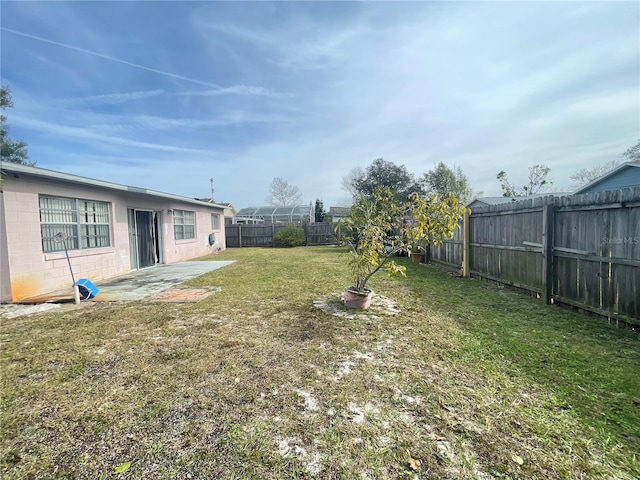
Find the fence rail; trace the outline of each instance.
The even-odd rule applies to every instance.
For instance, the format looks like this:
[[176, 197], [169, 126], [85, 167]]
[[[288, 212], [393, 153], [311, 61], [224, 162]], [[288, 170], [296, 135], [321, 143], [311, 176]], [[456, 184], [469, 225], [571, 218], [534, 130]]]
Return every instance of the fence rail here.
[[539, 293], [547, 303], [564, 303], [640, 327], [640, 188], [629, 189], [561, 197], [547, 197], [513, 203], [478, 208], [465, 217], [467, 224], [456, 230], [454, 238], [430, 249], [432, 260], [458, 268], [465, 265], [465, 274], [489, 279]]
[[[273, 238], [277, 232], [286, 227], [286, 224], [252, 225], [235, 224], [225, 226], [225, 230], [226, 244], [227, 248], [256, 247], [273, 247], [274, 243]], [[328, 223], [317, 223], [315, 224], [302, 224], [306, 238], [306, 245], [330, 245], [336, 243], [333, 230], [333, 225]]]

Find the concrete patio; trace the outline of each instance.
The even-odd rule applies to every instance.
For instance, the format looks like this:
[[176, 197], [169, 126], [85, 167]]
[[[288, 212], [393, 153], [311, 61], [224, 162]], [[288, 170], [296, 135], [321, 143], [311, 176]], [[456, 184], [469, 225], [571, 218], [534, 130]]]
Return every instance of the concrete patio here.
[[[188, 280], [210, 272], [233, 263], [233, 261], [187, 261], [163, 265], [158, 265], [106, 280], [93, 282], [100, 289], [95, 299], [83, 300], [81, 302], [98, 302], [131, 301], [140, 300], [157, 295]], [[74, 294], [73, 289], [70, 285], [69, 289], [29, 298], [15, 303], [26, 304], [57, 303], [74, 302]]]

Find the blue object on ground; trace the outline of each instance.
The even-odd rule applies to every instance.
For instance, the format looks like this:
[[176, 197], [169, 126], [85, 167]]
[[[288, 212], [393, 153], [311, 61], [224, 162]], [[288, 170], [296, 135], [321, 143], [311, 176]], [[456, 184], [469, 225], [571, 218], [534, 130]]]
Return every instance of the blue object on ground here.
[[86, 279], [80, 279], [74, 283], [74, 286], [78, 286], [80, 294], [83, 299], [89, 299], [94, 298], [97, 294], [99, 290], [90, 280]]

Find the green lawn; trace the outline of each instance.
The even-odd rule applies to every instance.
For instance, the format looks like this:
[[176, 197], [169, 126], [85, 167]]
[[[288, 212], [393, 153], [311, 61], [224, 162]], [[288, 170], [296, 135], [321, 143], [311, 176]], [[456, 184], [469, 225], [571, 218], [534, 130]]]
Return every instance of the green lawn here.
[[0, 448], [2, 478], [146, 478], [207, 479], [282, 478], [457, 479], [640, 478], [640, 335], [478, 280], [459, 279], [437, 267], [406, 263], [408, 278], [377, 277], [370, 283], [375, 292], [391, 299], [401, 311], [397, 314], [334, 316], [313, 306], [314, 299], [341, 291], [349, 282], [345, 251], [335, 247], [302, 247], [293, 249], [234, 249], [212, 258], [238, 262], [188, 282], [192, 286], [221, 287], [221, 291], [200, 302], [179, 304], [144, 302], [68, 305], [54, 312], [2, 320], [0, 360], [1, 419]]

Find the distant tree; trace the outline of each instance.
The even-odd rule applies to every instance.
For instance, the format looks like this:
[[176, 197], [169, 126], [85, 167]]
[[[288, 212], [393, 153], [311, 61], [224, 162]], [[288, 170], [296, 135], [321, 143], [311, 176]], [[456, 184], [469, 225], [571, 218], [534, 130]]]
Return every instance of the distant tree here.
[[583, 168], [570, 177], [573, 182], [571, 188], [574, 190], [579, 188], [599, 178], [622, 163], [618, 160], [612, 160], [603, 165], [594, 167], [590, 169]]
[[400, 166], [380, 158], [375, 160], [366, 170], [363, 176], [355, 180], [355, 187], [359, 196], [371, 197], [378, 187], [389, 188], [393, 193], [395, 198], [400, 201], [406, 201], [411, 193], [415, 192], [420, 194], [424, 193], [422, 188], [413, 175], [409, 173], [404, 165]]
[[531, 195], [540, 193], [550, 187], [553, 183], [553, 179], [547, 179], [547, 177], [550, 172], [550, 168], [541, 164], [537, 164], [529, 167], [528, 181], [523, 187], [517, 187], [508, 181], [506, 172], [500, 171], [497, 175], [504, 197], [514, 197]]
[[[29, 161], [27, 146], [26, 142], [11, 140], [8, 135], [9, 127], [6, 116], [3, 114], [0, 115], [0, 158], [2, 162], [10, 162], [32, 166], [37, 163], [34, 161]], [[3, 85], [0, 89], [0, 108], [3, 113], [7, 108], [12, 108], [13, 104], [9, 87]]]
[[620, 155], [621, 160], [613, 159], [603, 165], [594, 167], [590, 169], [582, 168], [569, 178], [573, 181], [572, 188], [577, 189], [599, 178], [624, 162], [629, 162], [640, 163], [640, 139], [636, 144], [630, 147]]
[[316, 199], [315, 204], [315, 209], [314, 213], [315, 217], [315, 222], [317, 223], [321, 223], [323, 222], [326, 215], [326, 211], [324, 210], [323, 201], [320, 199]]
[[624, 152], [621, 155], [625, 162], [628, 161], [636, 163], [640, 163], [640, 139], [636, 144], [630, 147]]
[[448, 167], [441, 161], [434, 169], [425, 173], [422, 180], [425, 192], [429, 195], [439, 194], [442, 198], [452, 196], [457, 198], [461, 204], [465, 204], [472, 200], [474, 193], [467, 178], [463, 173], [460, 167], [456, 167], [455, 170]]
[[365, 176], [365, 172], [363, 168], [358, 166], [351, 169], [347, 175], [342, 179], [342, 188], [351, 198], [353, 202], [358, 198], [359, 192], [358, 187], [359, 183], [363, 180]]
[[298, 187], [290, 184], [282, 178], [276, 176], [272, 182], [269, 191], [269, 195], [264, 199], [269, 205], [280, 206], [287, 206], [300, 204], [302, 200], [302, 195]]

